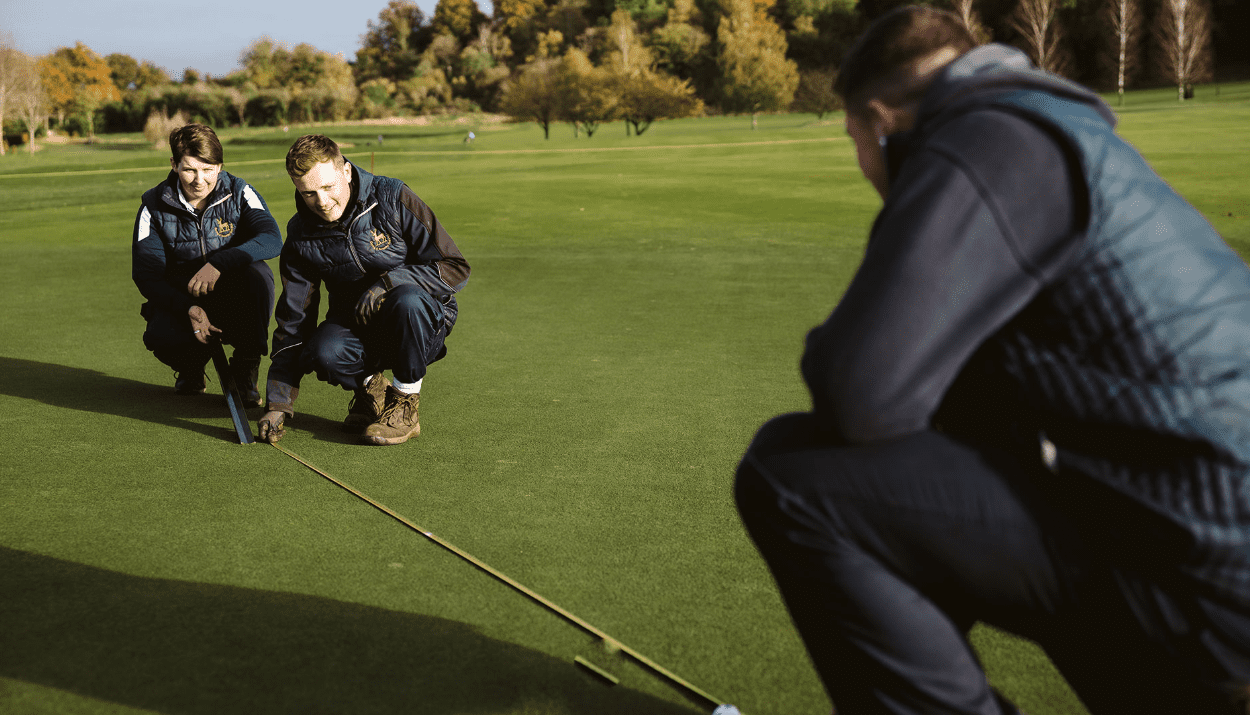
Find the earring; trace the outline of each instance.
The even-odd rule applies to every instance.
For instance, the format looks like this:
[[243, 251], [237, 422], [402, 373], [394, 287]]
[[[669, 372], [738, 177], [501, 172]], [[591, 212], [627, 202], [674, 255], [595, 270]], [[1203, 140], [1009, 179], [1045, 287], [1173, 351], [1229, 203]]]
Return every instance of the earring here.
[[887, 138], [884, 136], [879, 136], [878, 139], [879, 146], [883, 149], [887, 146]]

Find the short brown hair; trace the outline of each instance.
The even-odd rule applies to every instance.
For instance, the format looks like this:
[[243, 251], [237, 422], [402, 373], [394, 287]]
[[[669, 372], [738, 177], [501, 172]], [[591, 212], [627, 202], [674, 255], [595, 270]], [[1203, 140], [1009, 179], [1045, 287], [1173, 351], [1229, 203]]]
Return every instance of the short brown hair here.
[[304, 176], [315, 165], [332, 160], [336, 168], [341, 169], [346, 162], [337, 144], [326, 135], [305, 135], [296, 140], [289, 150], [286, 159], [286, 170], [290, 176], [296, 178]]
[[902, 105], [920, 98], [927, 86], [917, 84], [911, 72], [916, 62], [944, 48], [953, 48], [961, 55], [977, 46], [978, 42], [959, 16], [953, 13], [921, 5], [899, 7], [878, 18], [856, 41], [847, 53], [833, 89], [844, 98], [848, 112], [858, 113], [870, 98], [879, 98], [891, 105]]
[[178, 128], [172, 131], [168, 137], [174, 163], [180, 162], [184, 156], [190, 156], [208, 164], [219, 165], [223, 163], [224, 152], [220, 141], [212, 128], [202, 124], [192, 123]]

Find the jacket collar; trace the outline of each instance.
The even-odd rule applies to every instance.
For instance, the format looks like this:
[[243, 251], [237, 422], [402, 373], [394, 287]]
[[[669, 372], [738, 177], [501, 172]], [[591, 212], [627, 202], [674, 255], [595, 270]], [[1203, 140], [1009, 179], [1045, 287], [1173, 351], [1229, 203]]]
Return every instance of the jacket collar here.
[[[190, 212], [187, 207], [187, 203], [181, 193], [177, 172], [171, 170], [162, 186], [160, 194], [161, 200], [166, 204], [176, 209]], [[230, 176], [224, 169], [218, 173], [218, 179], [213, 191], [209, 196], [206, 208], [213, 206], [230, 193]]]

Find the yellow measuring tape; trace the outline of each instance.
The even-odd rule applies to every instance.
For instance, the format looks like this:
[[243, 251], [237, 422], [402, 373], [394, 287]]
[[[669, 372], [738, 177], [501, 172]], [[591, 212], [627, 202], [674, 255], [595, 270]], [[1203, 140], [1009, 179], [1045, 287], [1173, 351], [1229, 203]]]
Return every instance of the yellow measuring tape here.
[[[602, 640], [608, 650], [617, 650], [637, 663], [675, 685], [687, 694], [713, 707], [727, 701], [720, 700], [615, 639], [591, 624], [444, 539], [421, 527], [389, 508], [308, 462], [301, 457], [276, 443], [270, 443], [274, 448], [412, 530], [471, 564], [517, 591], [586, 632]], [[592, 668], [602, 677], [606, 675], [608, 680], [614, 677], [600, 669]], [[576, 663], [585, 667], [589, 664], [585, 659], [575, 658]]]

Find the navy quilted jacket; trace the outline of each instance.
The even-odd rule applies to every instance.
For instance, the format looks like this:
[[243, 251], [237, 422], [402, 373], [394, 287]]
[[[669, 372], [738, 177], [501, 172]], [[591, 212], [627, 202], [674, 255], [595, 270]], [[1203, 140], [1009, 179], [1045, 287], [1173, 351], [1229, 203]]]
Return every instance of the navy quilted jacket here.
[[1250, 606], [1250, 271], [1200, 214], [1165, 183], [1133, 148], [1114, 133], [1114, 116], [1095, 94], [1032, 67], [1020, 52], [997, 45], [973, 50], [948, 66], [924, 97], [913, 130], [889, 139], [890, 193], [869, 240], [864, 262], [830, 319], [810, 333], [802, 366], [817, 411], [837, 439], [868, 442], [933, 427], [979, 442], [1011, 448], [1041, 464], [1043, 439], [1058, 448], [1044, 487], [1108, 554], [1161, 579], [1183, 578], [1187, 586]]
[[194, 302], [186, 290], [187, 281], [207, 262], [222, 271], [277, 257], [283, 245], [279, 228], [261, 196], [242, 179], [222, 171], [203, 211], [197, 216], [180, 201], [177, 175], [172, 170], [166, 180], [143, 194], [134, 227], [132, 246], [132, 278], [144, 297], [164, 311], [185, 312]]
[[341, 218], [329, 223], [316, 216], [296, 193], [296, 214], [289, 222], [280, 262], [283, 291], [275, 310], [276, 322], [267, 390], [269, 409], [292, 413], [302, 374], [299, 365], [303, 344], [317, 326], [323, 283], [328, 297], [327, 315], [352, 325], [356, 305], [362, 293], [386, 275], [393, 284], [416, 284], [443, 303], [448, 332], [454, 326], [458, 311], [455, 294], [466, 285], [471, 267], [429, 207], [401, 180], [369, 174], [352, 164], [352, 194]]

